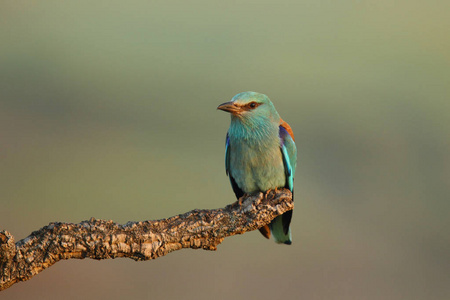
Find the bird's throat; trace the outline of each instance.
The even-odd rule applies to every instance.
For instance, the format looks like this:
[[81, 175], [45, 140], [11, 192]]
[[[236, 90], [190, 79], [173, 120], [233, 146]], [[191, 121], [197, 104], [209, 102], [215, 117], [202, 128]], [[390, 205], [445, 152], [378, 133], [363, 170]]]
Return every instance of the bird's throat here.
[[242, 140], [255, 140], [259, 143], [266, 141], [278, 139], [278, 130], [279, 132], [278, 124], [275, 124], [266, 120], [246, 118], [241, 118], [232, 116], [229, 132], [229, 137]]

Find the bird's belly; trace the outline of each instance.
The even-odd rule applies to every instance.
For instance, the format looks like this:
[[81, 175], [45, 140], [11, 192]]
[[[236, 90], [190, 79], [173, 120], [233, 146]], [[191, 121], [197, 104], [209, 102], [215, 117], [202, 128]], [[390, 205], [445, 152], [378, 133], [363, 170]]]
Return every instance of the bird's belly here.
[[250, 193], [260, 191], [267, 191], [267, 190], [285, 186], [285, 179], [284, 166], [280, 149], [277, 147], [270, 151], [265, 151], [262, 153], [244, 145], [241, 145], [236, 153], [240, 153], [240, 155], [231, 155], [230, 159], [231, 173], [240, 189], [246, 193]]

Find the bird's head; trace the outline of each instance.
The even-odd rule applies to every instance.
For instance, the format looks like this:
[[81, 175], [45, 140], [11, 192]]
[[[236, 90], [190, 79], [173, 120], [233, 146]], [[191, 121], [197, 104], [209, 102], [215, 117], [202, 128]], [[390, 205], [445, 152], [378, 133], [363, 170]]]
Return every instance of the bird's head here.
[[273, 122], [278, 124], [280, 119], [280, 118], [274, 106], [270, 100], [266, 95], [260, 93], [252, 92], [244, 92], [238, 94], [231, 99], [233, 100], [223, 103], [216, 108], [230, 113], [232, 114], [232, 120], [239, 121], [243, 123], [253, 123], [257, 121], [268, 121]]

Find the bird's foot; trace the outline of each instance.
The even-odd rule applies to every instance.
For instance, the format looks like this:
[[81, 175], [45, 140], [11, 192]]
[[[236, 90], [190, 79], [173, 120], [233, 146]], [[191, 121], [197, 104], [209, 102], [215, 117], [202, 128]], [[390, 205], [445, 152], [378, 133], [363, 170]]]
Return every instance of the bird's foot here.
[[244, 193], [244, 195], [238, 199], [238, 202], [239, 206], [242, 206], [244, 199], [245, 199], [250, 195], [246, 193]]
[[275, 189], [270, 189], [268, 190], [264, 193], [266, 196], [270, 194], [272, 191], [276, 193], [278, 192], [278, 188], [273, 188]]

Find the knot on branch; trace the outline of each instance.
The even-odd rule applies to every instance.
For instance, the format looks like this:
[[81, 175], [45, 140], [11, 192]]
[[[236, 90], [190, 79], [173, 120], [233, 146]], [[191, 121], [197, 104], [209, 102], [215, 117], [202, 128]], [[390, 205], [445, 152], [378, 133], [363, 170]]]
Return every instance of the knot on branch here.
[[14, 238], [8, 231], [4, 230], [0, 232], [0, 264], [3, 268], [4, 264], [6, 264], [12, 260], [16, 253], [16, 248]]

